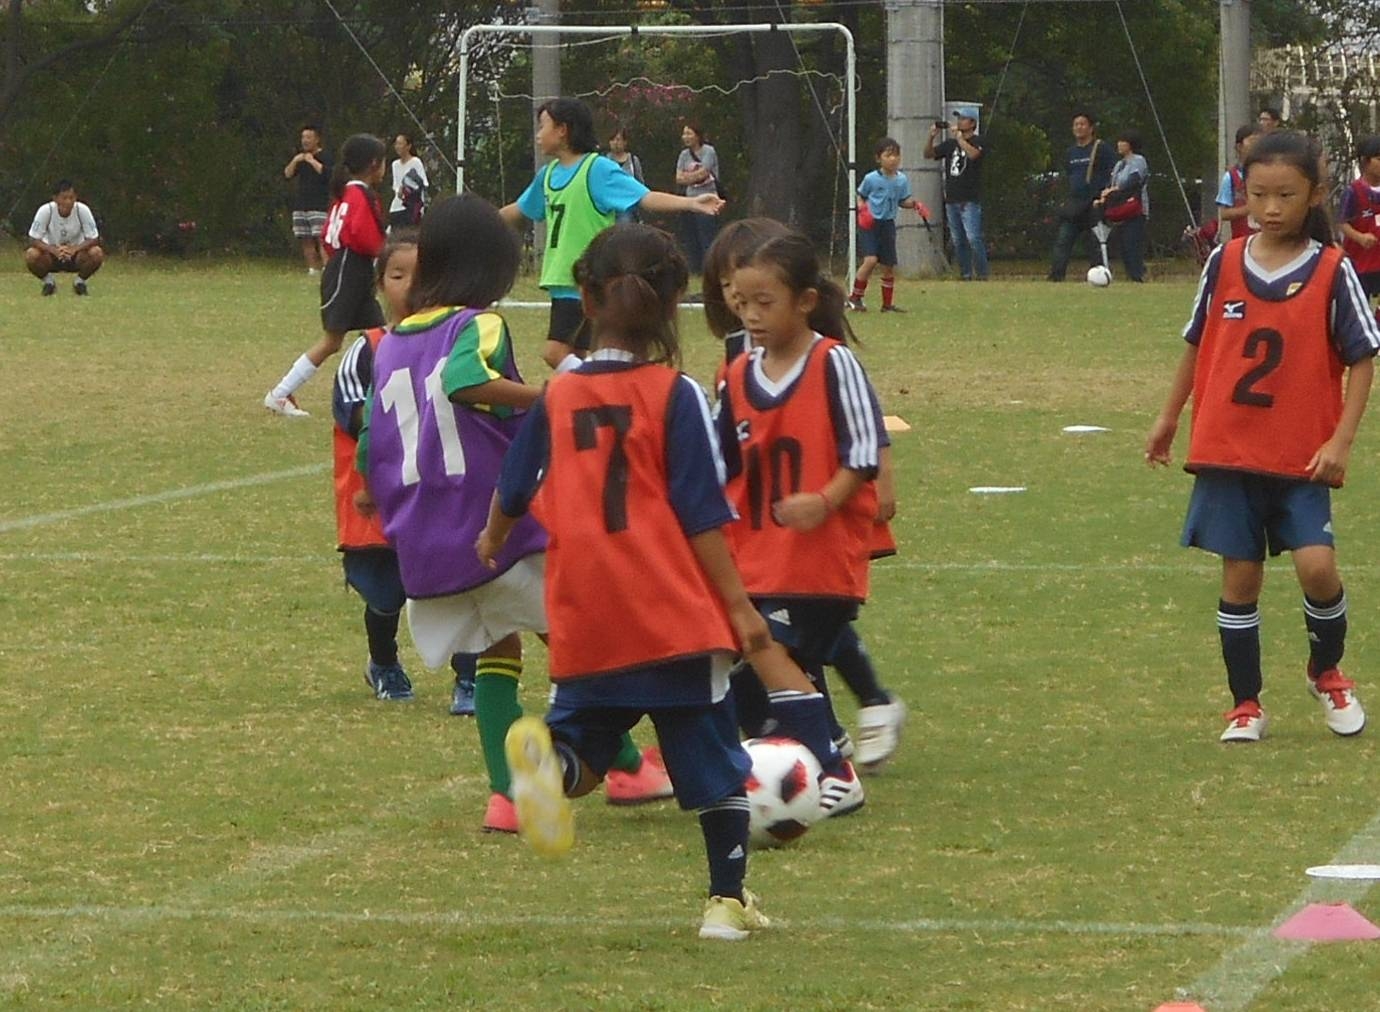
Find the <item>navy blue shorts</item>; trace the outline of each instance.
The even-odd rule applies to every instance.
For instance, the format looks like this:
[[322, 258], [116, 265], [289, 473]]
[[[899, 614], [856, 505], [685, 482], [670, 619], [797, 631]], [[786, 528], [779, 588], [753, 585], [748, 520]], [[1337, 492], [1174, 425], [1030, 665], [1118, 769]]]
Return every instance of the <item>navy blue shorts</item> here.
[[828, 664], [840, 636], [851, 622], [858, 617], [859, 603], [845, 600], [816, 598], [753, 598], [753, 604], [766, 620], [773, 639], [782, 644], [802, 668], [817, 673]]
[[895, 266], [898, 261], [896, 242], [896, 223], [894, 219], [875, 219], [872, 229], [858, 231], [858, 249], [860, 257], [876, 256], [880, 264], [887, 266]]
[[1206, 470], [1197, 474], [1181, 538], [1182, 546], [1200, 548], [1231, 560], [1264, 561], [1267, 549], [1272, 556], [1303, 547], [1334, 545], [1331, 517], [1329, 486], [1319, 483], [1232, 471]]
[[406, 603], [406, 594], [401, 581], [397, 557], [391, 549], [379, 549], [346, 550], [341, 553], [346, 583], [359, 593], [369, 607], [376, 612], [387, 615], [398, 614]]
[[585, 317], [580, 298], [552, 298], [550, 305], [550, 310], [547, 339], [565, 344], [579, 351], [588, 351], [592, 346], [592, 330]]
[[731, 700], [727, 698], [716, 703], [694, 706], [651, 709], [624, 707], [598, 707], [576, 708], [553, 705], [546, 718], [554, 738], [564, 741], [600, 778], [606, 773], [622, 746], [622, 735], [636, 725], [645, 713], [654, 725], [662, 755], [679, 804], [683, 810], [701, 809], [743, 791], [752, 762], [740, 742]]

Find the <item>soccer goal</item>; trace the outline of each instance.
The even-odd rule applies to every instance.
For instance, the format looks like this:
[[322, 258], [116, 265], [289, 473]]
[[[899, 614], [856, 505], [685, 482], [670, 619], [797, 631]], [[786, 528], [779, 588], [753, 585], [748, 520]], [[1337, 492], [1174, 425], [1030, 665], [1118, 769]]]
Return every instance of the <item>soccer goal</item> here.
[[[698, 25], [478, 24], [465, 29], [459, 43], [459, 90], [456, 129], [457, 189], [476, 189], [499, 204], [515, 199], [530, 180], [533, 163], [533, 61], [539, 51], [555, 49], [559, 54], [563, 94], [583, 99], [593, 108], [603, 151], [614, 126], [629, 130], [649, 187], [674, 191], [674, 163], [680, 147], [681, 120], [733, 123], [732, 150], [718, 150], [728, 181], [728, 215], [741, 216], [749, 181], [758, 195], [773, 181], [753, 178], [755, 168], [747, 159], [749, 128], [732, 119], [740, 88], [780, 88], [791, 77], [803, 134], [815, 148], [805, 164], [817, 174], [808, 218], [795, 221], [829, 247], [829, 262], [847, 256], [845, 272], [851, 280], [856, 254], [856, 62], [853, 36], [844, 24], [830, 23]], [[730, 81], [721, 70], [716, 46], [765, 33], [780, 33], [789, 39], [795, 67], [779, 67]], [[843, 47], [843, 74], [813, 68], [801, 46], [827, 45], [836, 63], [839, 40]]]

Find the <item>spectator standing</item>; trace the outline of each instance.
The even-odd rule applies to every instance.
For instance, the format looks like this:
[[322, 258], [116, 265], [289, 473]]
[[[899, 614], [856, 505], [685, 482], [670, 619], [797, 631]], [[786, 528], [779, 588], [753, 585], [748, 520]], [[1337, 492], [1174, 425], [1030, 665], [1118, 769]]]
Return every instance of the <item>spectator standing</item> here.
[[[619, 125], [608, 139], [608, 157], [640, 183], [646, 185], [642, 164], [638, 156], [629, 150], [627, 131]], [[615, 213], [615, 223], [635, 223], [640, 221], [640, 215], [635, 207], [626, 211]]]
[[[693, 199], [706, 194], [722, 196], [718, 181], [720, 173], [719, 157], [714, 147], [706, 142], [703, 130], [697, 124], [686, 122], [682, 131], [683, 148], [679, 155], [676, 167], [676, 185], [684, 188], [685, 195]], [[681, 217], [684, 244], [691, 273], [697, 275], [702, 274], [704, 258], [718, 230], [717, 218], [693, 212], [684, 212]]]
[[1056, 282], [1063, 281], [1075, 241], [1082, 237], [1090, 265], [1101, 264], [1100, 246], [1089, 231], [1096, 222], [1092, 203], [1109, 184], [1111, 171], [1117, 160], [1113, 149], [1096, 136], [1096, 120], [1089, 112], [1079, 111], [1073, 118], [1071, 126], [1074, 142], [1066, 152], [1064, 169], [1068, 188], [1067, 198], [1059, 210], [1059, 223], [1048, 280]]
[[1258, 115], [1259, 132], [1267, 134], [1279, 129], [1282, 124], [1282, 117], [1279, 111], [1271, 107], [1262, 107]]
[[87, 281], [103, 264], [103, 250], [94, 216], [87, 205], [79, 201], [73, 184], [65, 179], [56, 183], [52, 200], [39, 208], [29, 230], [30, 245], [25, 253], [25, 264], [30, 273], [42, 280], [42, 296], [52, 296], [56, 290], [55, 272], [77, 273], [73, 286], [74, 294], [81, 296], [88, 294]]
[[409, 134], [400, 133], [395, 136], [393, 147], [397, 157], [391, 164], [393, 198], [389, 208], [388, 228], [420, 224], [429, 188], [429, 181], [424, 164], [417, 154], [413, 140]]
[[321, 133], [317, 126], [309, 124], [302, 128], [299, 141], [301, 150], [286, 164], [283, 174], [285, 178], [296, 182], [292, 214], [293, 234], [299, 241], [309, 276], [317, 274], [326, 260], [321, 242], [328, 209], [331, 203], [330, 181], [332, 172], [332, 160], [323, 147]]
[[1143, 144], [1139, 131], [1126, 130], [1117, 138], [1116, 148], [1121, 157], [1112, 170], [1109, 186], [1102, 191], [1095, 204], [1102, 209], [1104, 220], [1114, 227], [1114, 235], [1119, 243], [1122, 260], [1129, 280], [1139, 283], [1146, 280], [1145, 252], [1147, 223], [1150, 207], [1148, 189], [1148, 163], [1141, 152]]
[[943, 188], [946, 220], [963, 280], [986, 280], [989, 272], [987, 256], [982, 230], [981, 184], [982, 164], [986, 143], [976, 131], [978, 110], [974, 107], [963, 107], [954, 111], [955, 123], [948, 128], [950, 136], [936, 145], [935, 140], [946, 127], [937, 122], [931, 126], [925, 150], [925, 157], [942, 161]]

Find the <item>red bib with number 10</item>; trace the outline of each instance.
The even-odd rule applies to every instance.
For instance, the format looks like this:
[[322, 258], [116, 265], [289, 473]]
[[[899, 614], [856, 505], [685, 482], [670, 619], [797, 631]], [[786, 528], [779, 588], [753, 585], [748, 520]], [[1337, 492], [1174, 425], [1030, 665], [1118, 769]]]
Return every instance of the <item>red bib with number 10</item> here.
[[549, 533], [545, 594], [549, 625], [550, 677], [560, 679], [632, 669], [716, 650], [736, 651], [735, 642], [723, 605], [702, 570], [672, 506], [668, 487], [666, 419], [678, 371], [647, 363], [634, 368], [601, 373], [567, 373], [551, 379], [543, 395], [550, 428], [550, 466], [531, 509]]
[[1252, 293], [1246, 282], [1244, 265], [1245, 239], [1235, 239], [1222, 251], [1220, 272], [1198, 349], [1194, 378], [1192, 427], [1186, 470], [1221, 468], [1292, 478], [1309, 478], [1308, 465], [1316, 451], [1333, 436], [1341, 416], [1343, 364], [1329, 335], [1328, 318], [1334, 279], [1343, 255], [1336, 248], [1324, 247], [1311, 276], [1296, 292], [1281, 300], [1267, 300]]
[[792, 493], [821, 491], [841, 466], [829, 404], [826, 375], [828, 352], [840, 343], [828, 338], [814, 342], [799, 379], [782, 399], [769, 405], [755, 405], [746, 384], [752, 356], [740, 355], [728, 368], [726, 383], [738, 427], [742, 469], [728, 484], [729, 497], [740, 517], [730, 528], [735, 559], [749, 593], [755, 597], [817, 597], [864, 601], [868, 595], [869, 565], [877, 503], [876, 485], [870, 481], [818, 527], [805, 533], [782, 525], [773, 517], [773, 505]]

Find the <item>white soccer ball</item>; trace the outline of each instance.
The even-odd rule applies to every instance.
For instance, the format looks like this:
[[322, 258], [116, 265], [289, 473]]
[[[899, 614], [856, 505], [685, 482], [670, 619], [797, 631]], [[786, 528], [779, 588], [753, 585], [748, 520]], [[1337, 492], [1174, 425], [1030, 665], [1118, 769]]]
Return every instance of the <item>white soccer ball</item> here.
[[1090, 268], [1087, 273], [1086, 278], [1087, 282], [1092, 286], [1101, 288], [1109, 286], [1112, 282], [1112, 274], [1106, 266], [1098, 265]]
[[752, 769], [746, 785], [750, 811], [749, 837], [754, 845], [770, 847], [782, 845], [802, 836], [821, 815], [819, 780], [822, 770], [814, 755], [803, 745], [792, 739], [781, 737], [751, 739], [744, 744], [752, 760]]

